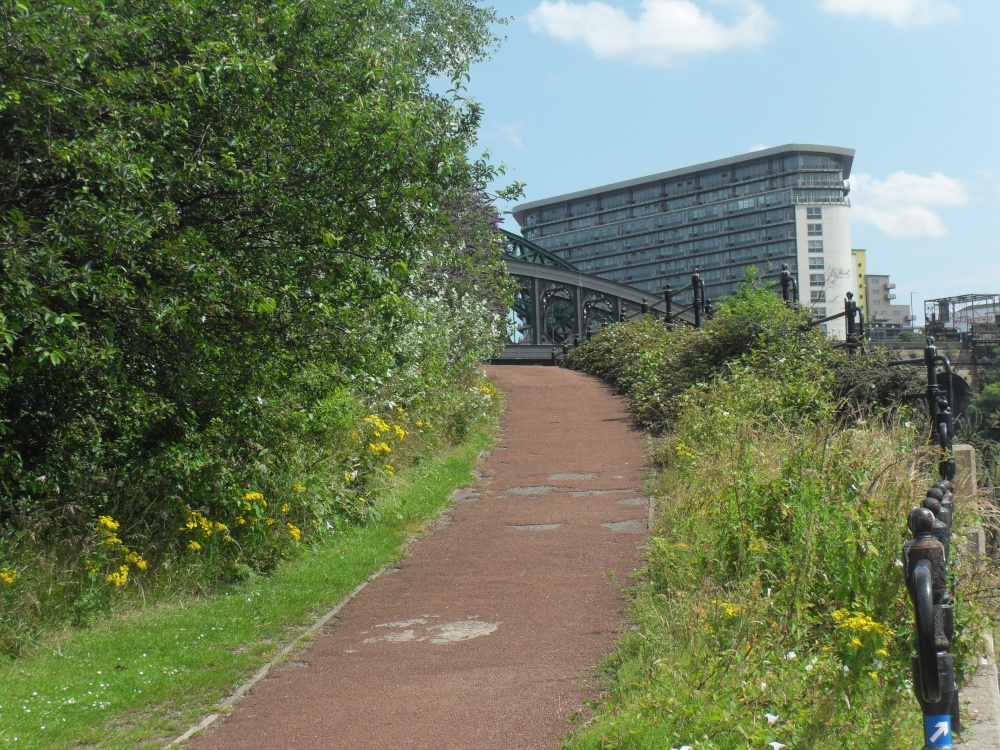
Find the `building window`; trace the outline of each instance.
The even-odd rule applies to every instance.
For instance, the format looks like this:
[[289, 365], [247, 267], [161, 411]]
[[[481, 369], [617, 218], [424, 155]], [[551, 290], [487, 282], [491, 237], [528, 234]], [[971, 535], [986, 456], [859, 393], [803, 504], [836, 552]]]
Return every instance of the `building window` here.
[[825, 294], [825, 290], [810, 290], [810, 300], [813, 302], [826, 302]]
[[815, 307], [813, 311], [816, 318], [823, 318], [827, 316], [827, 311], [826, 307]]
[[822, 208], [818, 207], [808, 207], [806, 210], [808, 220], [809, 219], [822, 219]]
[[809, 236], [822, 236], [823, 232], [822, 228], [822, 224], [813, 224], [811, 223], [807, 225], [807, 232]]
[[823, 286], [825, 283], [825, 274], [820, 273], [818, 274], [810, 274], [810, 286]]
[[810, 257], [808, 260], [810, 269], [824, 269], [824, 257]]
[[824, 240], [808, 240], [808, 249], [810, 253], [819, 253], [823, 252], [824, 248]]

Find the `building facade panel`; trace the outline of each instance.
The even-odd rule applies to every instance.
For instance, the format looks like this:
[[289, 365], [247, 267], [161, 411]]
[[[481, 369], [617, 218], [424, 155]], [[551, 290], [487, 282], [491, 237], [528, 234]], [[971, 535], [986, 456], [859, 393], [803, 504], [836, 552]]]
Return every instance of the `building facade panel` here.
[[[846, 182], [853, 160], [853, 150], [833, 147], [788, 145], [525, 204], [513, 211], [524, 236], [585, 271], [648, 291], [652, 297], [661, 295], [668, 282], [675, 290], [686, 286], [697, 269], [705, 281], [707, 296], [714, 299], [734, 293], [749, 267], [754, 266], [767, 278], [777, 278], [784, 263], [796, 275], [803, 303], [820, 307], [835, 298], [840, 306], [845, 292], [851, 289], [850, 230]], [[831, 324], [830, 333], [843, 335], [843, 322]]]

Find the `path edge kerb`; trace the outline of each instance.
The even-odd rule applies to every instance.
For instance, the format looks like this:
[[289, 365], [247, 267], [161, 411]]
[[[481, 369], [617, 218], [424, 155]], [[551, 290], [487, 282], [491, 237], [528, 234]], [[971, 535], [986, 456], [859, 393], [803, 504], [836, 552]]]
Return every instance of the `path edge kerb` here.
[[[164, 746], [163, 750], [179, 746], [198, 733], [208, 728], [226, 713], [258, 683], [285, 660], [287, 656], [301, 647], [305, 641], [314, 636], [339, 613], [341, 609], [358, 596], [365, 588], [384, 574], [394, 566], [396, 561], [391, 561], [384, 565], [359, 584], [339, 602], [325, 613], [284, 647], [232, 693], [220, 702], [217, 710], [208, 715]], [[411, 546], [419, 539], [435, 532], [438, 527], [433, 520], [429, 520], [424, 527], [409, 535], [400, 546], [401, 559], [407, 555]], [[454, 507], [458, 493], [478, 480], [474, 475], [472, 480], [453, 489], [442, 512]], [[474, 469], [491, 454], [492, 448], [487, 448], [478, 454]]]

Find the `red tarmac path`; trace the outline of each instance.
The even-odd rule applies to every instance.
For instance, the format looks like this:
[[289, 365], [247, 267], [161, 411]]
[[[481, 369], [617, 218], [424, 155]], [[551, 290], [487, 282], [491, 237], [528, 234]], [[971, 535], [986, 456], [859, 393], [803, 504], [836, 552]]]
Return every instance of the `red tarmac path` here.
[[548, 750], [559, 747], [583, 701], [595, 696], [594, 666], [611, 650], [624, 620], [624, 601], [619, 585], [639, 563], [647, 516], [641, 436], [630, 425], [621, 401], [597, 380], [561, 368], [510, 366], [489, 369], [507, 396], [507, 412], [494, 450], [479, 463], [480, 480], [458, 495], [456, 504], [439, 529], [417, 540], [396, 569], [375, 579], [332, 620], [310, 646], [260, 682], [223, 719], [184, 746], [189, 750], [369, 750]]

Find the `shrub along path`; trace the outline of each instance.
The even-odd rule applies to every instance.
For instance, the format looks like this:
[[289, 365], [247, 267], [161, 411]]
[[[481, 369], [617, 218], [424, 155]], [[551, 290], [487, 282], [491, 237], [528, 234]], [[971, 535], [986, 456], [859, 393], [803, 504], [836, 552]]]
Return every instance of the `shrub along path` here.
[[342, 609], [312, 645], [256, 685], [224, 719], [187, 744], [189, 750], [268, 748], [485, 750], [549, 749], [558, 747], [584, 700], [594, 697], [594, 665], [611, 650], [624, 619], [624, 601], [619, 585], [638, 564], [647, 518], [641, 434], [631, 428], [624, 406], [603, 384], [585, 375], [556, 368], [496, 367], [490, 372], [507, 396], [507, 410], [495, 450], [480, 463], [481, 479], [458, 497], [455, 507], [434, 532], [418, 540], [398, 567], [374, 581]]

